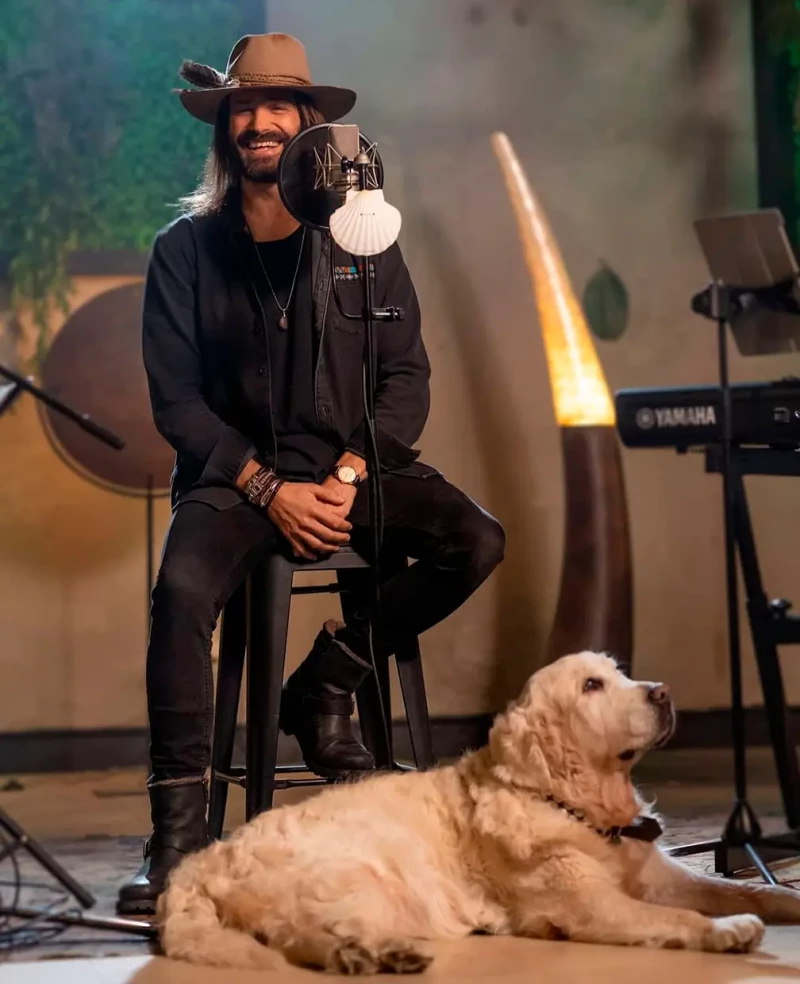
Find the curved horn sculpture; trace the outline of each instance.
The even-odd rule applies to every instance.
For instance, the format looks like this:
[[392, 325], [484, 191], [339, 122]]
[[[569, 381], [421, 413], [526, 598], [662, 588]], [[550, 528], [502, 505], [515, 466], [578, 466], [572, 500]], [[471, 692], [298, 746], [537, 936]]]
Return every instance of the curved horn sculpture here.
[[506, 134], [492, 134], [492, 145], [500, 164], [516, 218], [533, 289], [543, 337], [556, 419], [560, 429], [565, 484], [565, 520], [564, 553], [559, 597], [554, 621], [546, 649], [547, 662], [567, 653], [588, 649], [611, 651], [621, 662], [630, 663], [632, 654], [632, 583], [628, 516], [623, 472], [611, 395], [581, 308], [576, 297], [555, 238]]

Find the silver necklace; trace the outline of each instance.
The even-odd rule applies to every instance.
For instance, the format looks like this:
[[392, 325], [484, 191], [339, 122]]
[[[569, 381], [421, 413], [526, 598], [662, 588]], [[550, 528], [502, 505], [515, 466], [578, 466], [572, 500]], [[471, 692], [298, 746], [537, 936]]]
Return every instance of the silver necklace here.
[[301, 240], [301, 244], [299, 252], [295, 271], [287, 301], [285, 306], [281, 305], [272, 284], [262, 260], [258, 246], [251, 232], [251, 238], [258, 261], [273, 297], [276, 305], [281, 312], [281, 315], [278, 321], [278, 327], [282, 330], [288, 330], [288, 321], [287, 312], [291, 302], [295, 287], [303, 255], [306, 230], [304, 225]]

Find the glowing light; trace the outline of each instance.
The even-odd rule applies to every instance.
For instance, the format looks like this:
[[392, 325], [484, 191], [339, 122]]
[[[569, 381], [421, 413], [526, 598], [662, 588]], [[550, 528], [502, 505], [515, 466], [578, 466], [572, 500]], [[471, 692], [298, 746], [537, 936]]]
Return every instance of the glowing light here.
[[494, 133], [491, 138], [494, 151], [499, 161], [515, 213], [533, 288], [543, 336], [557, 422], [562, 426], [615, 425], [615, 412], [611, 395], [581, 307], [576, 297], [556, 241], [546, 216], [535, 196], [508, 137], [502, 133]]

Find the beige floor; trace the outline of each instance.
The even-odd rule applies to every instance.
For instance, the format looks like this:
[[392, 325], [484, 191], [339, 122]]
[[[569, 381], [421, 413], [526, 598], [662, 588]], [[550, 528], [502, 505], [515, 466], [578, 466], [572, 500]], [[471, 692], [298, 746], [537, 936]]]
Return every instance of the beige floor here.
[[[699, 954], [675, 951], [655, 952], [614, 947], [508, 939], [472, 938], [457, 944], [434, 947], [435, 961], [421, 980], [524, 982], [563, 984], [580, 981], [595, 984], [762, 984], [800, 980], [800, 932], [782, 927], [769, 930], [761, 953], [747, 956]], [[0, 968], [1, 984], [180, 984], [233, 984], [268, 980], [272, 982], [337, 979], [291, 968], [273, 973], [211, 970], [149, 957], [118, 958], [10, 964]]]
[[[591, 982], [595, 984], [723, 984], [763, 984], [774, 981], [800, 981], [800, 927], [770, 927], [760, 953], [748, 956], [697, 954], [675, 951], [654, 952], [635, 949], [476, 937], [458, 943], [432, 947], [436, 960], [421, 980], [522, 982]], [[134, 772], [21, 778], [24, 790], [0, 792], [0, 804], [34, 835], [57, 845], [71, 838], [83, 838], [85, 859], [76, 855], [76, 862], [88, 867], [73, 874], [91, 874], [89, 862], [109, 838], [136, 838], [129, 843], [138, 851], [138, 838], [147, 828], [147, 799], [141, 795], [143, 776]], [[149, 956], [138, 947], [121, 950], [141, 955], [92, 959], [39, 959], [34, 962], [20, 952], [13, 963], [0, 964], [0, 984], [224, 984], [268, 979], [274, 982], [321, 979], [317, 974], [290, 968], [270, 974], [206, 970]], [[670, 840], [698, 839], [719, 830], [730, 802], [730, 789], [725, 783], [709, 784], [704, 775], [694, 783], [677, 784], [657, 772], [651, 777], [661, 810], [674, 817]], [[778, 822], [776, 793], [766, 774], [755, 768], [752, 800], [770, 828]], [[240, 822], [240, 796], [232, 795], [232, 823]], [[779, 873], [781, 878], [797, 878], [796, 869]], [[715, 762], [707, 763], [710, 774], [718, 774]], [[708, 860], [695, 859], [694, 864], [708, 866]]]

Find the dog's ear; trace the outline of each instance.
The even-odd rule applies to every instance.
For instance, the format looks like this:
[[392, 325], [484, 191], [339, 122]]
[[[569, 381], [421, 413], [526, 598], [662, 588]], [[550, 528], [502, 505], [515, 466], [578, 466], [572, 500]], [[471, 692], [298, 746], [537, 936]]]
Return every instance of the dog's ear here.
[[509, 781], [544, 789], [550, 786], [551, 772], [541, 740], [541, 733], [548, 730], [543, 720], [543, 714], [532, 707], [530, 701], [513, 703], [504, 713], [498, 716], [490, 732], [489, 745], [493, 761]]
[[507, 711], [497, 718], [489, 736], [490, 751], [497, 769], [508, 781], [534, 788], [544, 793], [552, 793], [564, 785], [576, 782], [588, 767], [566, 720], [566, 713], [554, 696], [527, 688], [518, 700], [511, 704]]

